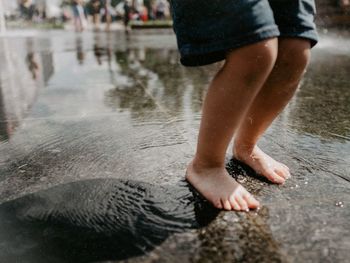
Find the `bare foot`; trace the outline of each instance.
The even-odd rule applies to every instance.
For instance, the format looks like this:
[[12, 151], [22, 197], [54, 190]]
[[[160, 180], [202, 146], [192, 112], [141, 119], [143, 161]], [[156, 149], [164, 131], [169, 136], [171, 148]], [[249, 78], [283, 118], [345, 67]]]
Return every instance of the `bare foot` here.
[[253, 149], [249, 151], [247, 150], [242, 150], [236, 147], [234, 149], [234, 154], [235, 158], [251, 167], [255, 172], [264, 176], [272, 182], [279, 184], [283, 184], [290, 176], [289, 168], [285, 165], [275, 160], [271, 157], [265, 153], [256, 145]]
[[259, 202], [242, 186], [233, 179], [228, 173], [224, 167], [206, 168], [201, 168], [194, 166], [193, 161], [187, 166], [186, 178], [192, 186], [196, 188], [203, 196], [217, 208], [226, 210], [247, 211], [250, 209], [254, 209], [259, 207]]

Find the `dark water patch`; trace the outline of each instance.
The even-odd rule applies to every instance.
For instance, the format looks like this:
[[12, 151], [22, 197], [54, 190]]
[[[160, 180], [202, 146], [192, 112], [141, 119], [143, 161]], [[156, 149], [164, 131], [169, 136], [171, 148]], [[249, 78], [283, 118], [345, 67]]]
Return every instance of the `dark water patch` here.
[[92, 262], [106, 260], [124, 259], [144, 254], [167, 239], [170, 235], [205, 226], [211, 222], [217, 215], [218, 211], [208, 204], [193, 196], [187, 187], [181, 186], [164, 187], [135, 181], [127, 181], [112, 179], [95, 179], [66, 184], [33, 194], [0, 205], [0, 217], [2, 223], [0, 227], [0, 262], [13, 262], [19, 259], [27, 259], [27, 262]]
[[226, 163], [226, 168], [231, 175], [238, 181], [242, 180], [242, 177], [250, 177], [256, 179], [260, 181], [268, 184], [271, 183], [267, 178], [258, 174], [249, 166], [240, 161], [235, 158], [231, 158], [227, 164]]

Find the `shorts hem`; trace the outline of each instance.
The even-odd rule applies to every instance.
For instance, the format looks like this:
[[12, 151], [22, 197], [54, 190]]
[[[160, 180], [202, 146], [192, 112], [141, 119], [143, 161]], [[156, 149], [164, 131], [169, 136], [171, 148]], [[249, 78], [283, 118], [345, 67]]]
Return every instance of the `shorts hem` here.
[[[314, 29], [307, 29], [295, 30], [295, 28], [292, 28], [294, 29], [289, 32], [288, 31], [290, 30], [281, 29], [280, 30], [281, 32], [280, 37], [293, 37], [306, 39], [310, 41], [311, 47], [312, 48], [319, 42], [317, 31]], [[292, 31], [294, 31], [296, 32], [291, 32]]]
[[247, 34], [242, 37], [238, 38], [233, 38], [203, 45], [188, 44], [184, 47], [180, 48], [181, 57], [180, 61], [182, 65], [191, 67], [196, 66], [202, 66], [218, 62], [226, 58], [226, 53], [231, 50], [247, 45], [259, 42], [266, 39], [281, 36], [277, 26], [275, 25], [273, 26], [265, 27], [251, 33]]

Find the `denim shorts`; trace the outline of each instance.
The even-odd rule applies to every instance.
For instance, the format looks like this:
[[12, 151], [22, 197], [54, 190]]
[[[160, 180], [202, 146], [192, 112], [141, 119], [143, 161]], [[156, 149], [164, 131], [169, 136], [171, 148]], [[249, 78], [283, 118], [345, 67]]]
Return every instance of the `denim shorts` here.
[[314, 0], [171, 0], [172, 15], [174, 23], [173, 25], [177, 40], [178, 46], [181, 56], [181, 63], [186, 66], [200, 66], [216, 62], [225, 59], [228, 51], [246, 45], [258, 42], [262, 40], [274, 37], [297, 37], [310, 40], [311, 48], [317, 43], [318, 39], [316, 28], [314, 20], [316, 10]]

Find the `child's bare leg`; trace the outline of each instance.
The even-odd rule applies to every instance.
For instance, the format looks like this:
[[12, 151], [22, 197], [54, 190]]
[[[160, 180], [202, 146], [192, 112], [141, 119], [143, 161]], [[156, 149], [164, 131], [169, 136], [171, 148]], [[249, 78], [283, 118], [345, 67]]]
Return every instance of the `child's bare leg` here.
[[235, 138], [234, 151], [235, 157], [252, 167], [255, 171], [263, 175], [273, 182], [278, 183], [283, 183], [290, 175], [288, 167], [283, 164], [276, 161], [266, 154], [256, 146], [258, 140], [276, 117], [283, 109], [292, 97], [298, 86], [299, 82], [302, 77], [309, 60], [310, 54], [310, 41], [298, 38], [280, 38], [278, 45], [278, 56], [274, 68], [263, 87], [254, 100], [246, 116], [246, 120], [239, 129]]
[[200, 129], [196, 154], [192, 162], [188, 165], [186, 178], [202, 195], [218, 208], [223, 208], [227, 210], [245, 210], [258, 207], [259, 203], [239, 184], [226, 172], [224, 160], [227, 148], [237, 125], [270, 73], [277, 57], [277, 39], [270, 39], [258, 43], [234, 50], [227, 57], [226, 62], [222, 69], [217, 73], [210, 86], [203, 107], [203, 112]]

